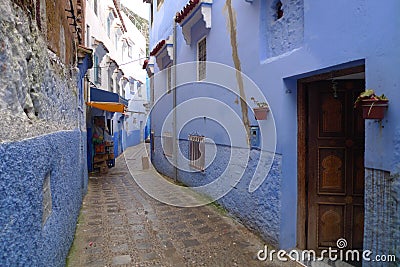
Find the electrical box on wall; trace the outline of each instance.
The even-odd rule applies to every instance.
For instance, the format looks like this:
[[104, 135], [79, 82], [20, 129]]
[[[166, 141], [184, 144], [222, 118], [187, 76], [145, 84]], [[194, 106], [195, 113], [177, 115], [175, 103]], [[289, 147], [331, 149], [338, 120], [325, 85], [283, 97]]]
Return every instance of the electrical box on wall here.
[[251, 126], [250, 129], [250, 140], [251, 148], [260, 148], [260, 133], [259, 126]]

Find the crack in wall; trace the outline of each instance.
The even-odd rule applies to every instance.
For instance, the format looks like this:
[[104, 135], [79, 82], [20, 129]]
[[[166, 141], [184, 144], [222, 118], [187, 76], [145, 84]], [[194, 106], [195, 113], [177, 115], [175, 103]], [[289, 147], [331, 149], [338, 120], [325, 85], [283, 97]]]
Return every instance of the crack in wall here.
[[246, 101], [246, 95], [245, 95], [243, 79], [241, 71], [241, 64], [239, 56], [237, 41], [236, 16], [232, 7], [232, 0], [226, 0], [225, 8], [224, 8], [228, 15], [227, 20], [227, 27], [230, 34], [230, 41], [232, 49], [232, 57], [236, 71], [236, 77], [239, 89], [242, 118], [243, 124], [245, 127], [247, 135], [247, 143], [250, 144], [250, 124], [248, 116], [248, 109]]

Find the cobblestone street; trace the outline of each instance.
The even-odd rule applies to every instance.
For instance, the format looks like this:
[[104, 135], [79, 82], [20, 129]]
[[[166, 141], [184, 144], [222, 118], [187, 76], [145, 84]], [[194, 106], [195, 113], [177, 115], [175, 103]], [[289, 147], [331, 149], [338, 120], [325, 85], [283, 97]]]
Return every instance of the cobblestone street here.
[[[111, 169], [108, 174], [102, 176], [90, 177], [88, 193], [85, 198], [79, 219], [74, 242], [67, 262], [67, 266], [113, 266], [117, 265], [132, 266], [297, 266], [292, 263], [288, 263], [280, 265], [276, 262], [261, 262], [257, 260], [257, 252], [264, 247], [264, 243], [243, 226], [225, 215], [224, 211], [212, 205], [193, 208], [179, 208], [164, 204], [147, 195], [136, 183], [131, 175], [144, 175], [147, 171], [141, 170], [141, 156], [144, 151], [140, 151], [139, 145], [125, 151], [125, 155], [118, 157], [116, 167]], [[129, 172], [126, 162], [131, 166], [136, 166]]]

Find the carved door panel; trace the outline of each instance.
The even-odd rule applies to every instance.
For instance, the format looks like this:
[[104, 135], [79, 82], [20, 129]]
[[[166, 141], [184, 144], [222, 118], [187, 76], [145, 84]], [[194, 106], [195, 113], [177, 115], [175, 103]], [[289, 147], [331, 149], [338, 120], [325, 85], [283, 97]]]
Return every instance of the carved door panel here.
[[346, 248], [361, 249], [363, 242], [364, 203], [363, 199], [364, 193], [364, 122], [358, 109], [353, 108], [354, 99], [364, 87], [364, 80], [340, 80], [337, 84], [337, 91], [333, 92], [331, 81], [323, 81], [307, 84], [308, 100], [308, 136], [307, 169], [308, 182], [307, 189], [308, 202], [307, 231], [307, 247], [318, 251], [330, 247], [336, 247], [336, 241], [341, 238], [345, 238], [349, 244]]

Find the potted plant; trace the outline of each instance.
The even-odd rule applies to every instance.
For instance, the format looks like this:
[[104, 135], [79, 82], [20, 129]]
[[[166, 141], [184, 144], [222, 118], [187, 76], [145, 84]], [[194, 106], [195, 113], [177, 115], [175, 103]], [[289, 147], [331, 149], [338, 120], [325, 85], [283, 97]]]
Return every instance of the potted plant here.
[[388, 105], [388, 101], [387, 97], [383, 94], [381, 96], [377, 96], [374, 91], [375, 90], [369, 89], [359, 94], [357, 98], [354, 105], [355, 108], [360, 107], [362, 107], [363, 113], [363, 118], [366, 119], [383, 119], [385, 110], [387, 109]]
[[258, 106], [255, 108], [253, 108], [253, 110], [256, 120], [267, 120], [267, 114], [270, 109], [269, 108], [268, 104], [265, 102], [261, 102], [257, 101], [254, 97], [251, 97], [251, 100]]

